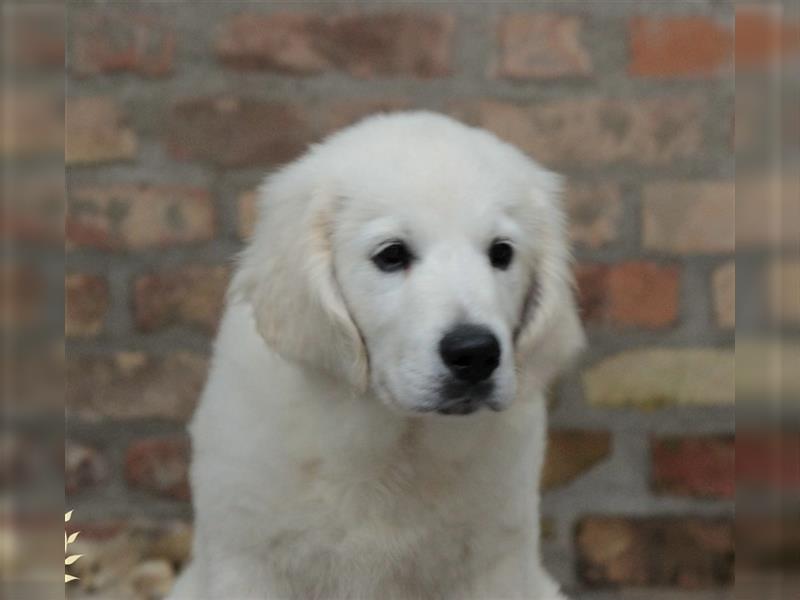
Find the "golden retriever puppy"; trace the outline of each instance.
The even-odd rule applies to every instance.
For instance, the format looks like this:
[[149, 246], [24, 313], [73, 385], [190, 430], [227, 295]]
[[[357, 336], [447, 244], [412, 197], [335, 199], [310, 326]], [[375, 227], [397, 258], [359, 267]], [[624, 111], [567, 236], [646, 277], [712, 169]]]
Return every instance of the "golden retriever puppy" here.
[[253, 235], [238, 265], [216, 344], [209, 379], [191, 426], [193, 453], [191, 474], [196, 522], [193, 561], [175, 587], [174, 599], [552, 600], [564, 597], [540, 565], [538, 483], [545, 445], [547, 385], [585, 343], [575, 308], [559, 178], [489, 133], [432, 113], [411, 112], [371, 117], [332, 136], [266, 181], [259, 191], [259, 214]]

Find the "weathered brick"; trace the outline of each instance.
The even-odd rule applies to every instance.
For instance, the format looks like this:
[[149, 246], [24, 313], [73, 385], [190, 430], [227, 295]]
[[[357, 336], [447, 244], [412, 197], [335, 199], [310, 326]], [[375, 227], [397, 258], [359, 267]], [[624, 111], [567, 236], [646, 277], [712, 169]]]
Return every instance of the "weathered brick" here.
[[703, 145], [702, 120], [702, 104], [697, 96], [685, 95], [680, 97], [668, 96], [635, 100], [610, 99], [595, 97], [544, 102], [532, 105], [522, 105], [490, 100], [464, 105], [454, 105], [452, 112], [458, 117], [488, 129], [507, 141], [516, 145], [538, 160], [549, 165], [569, 164], [592, 165], [628, 162], [646, 165], [669, 164], [699, 156]]
[[652, 17], [640, 17], [632, 18], [629, 25], [631, 60], [628, 70], [632, 75], [658, 77], [693, 76], [706, 76], [715, 74], [731, 66], [733, 57], [734, 34], [730, 27], [704, 16]]
[[325, 113], [325, 132], [332, 132], [341, 129], [373, 114], [386, 113], [409, 109], [412, 102], [402, 98], [388, 98], [377, 100], [365, 100], [353, 99], [346, 102], [333, 103]]
[[735, 9], [735, 56], [736, 70], [762, 68], [778, 64], [779, 60], [795, 56], [800, 52], [800, 22], [786, 11], [778, 12], [775, 6], [751, 4], [745, 5], [737, 5]]
[[56, 3], [19, 3], [3, 14], [4, 30], [8, 33], [4, 37], [4, 60], [6, 65], [15, 67], [22, 71], [30, 69], [37, 73], [51, 69], [63, 69], [64, 63], [65, 34], [64, 19], [65, 7]]
[[[0, 383], [3, 387], [6, 400], [4, 408], [10, 423], [14, 417], [21, 417], [20, 423], [32, 420], [50, 418], [63, 412], [64, 398], [65, 349], [63, 338], [55, 337], [60, 332], [52, 332], [48, 338], [43, 341], [26, 339], [27, 344], [14, 344], [13, 352], [7, 352], [4, 368], [0, 373]], [[3, 314], [7, 314], [5, 309], [0, 305]]]
[[651, 441], [652, 463], [652, 482], [656, 491], [673, 495], [721, 498], [732, 498], [736, 492], [734, 440], [732, 436], [672, 437], [655, 438]]
[[293, 74], [311, 74], [321, 72], [329, 66], [328, 60], [318, 45], [318, 37], [324, 28], [324, 21], [318, 14], [298, 12], [263, 15], [248, 13], [239, 14], [228, 20], [219, 31], [215, 41], [216, 52], [219, 59], [229, 66], [244, 69], [262, 69]]
[[577, 301], [581, 318], [586, 323], [602, 323], [606, 320], [608, 296], [608, 275], [610, 267], [604, 264], [594, 263], [583, 263], [575, 266], [574, 270], [577, 287]]
[[125, 454], [125, 477], [131, 487], [142, 489], [155, 495], [186, 501], [190, 499], [190, 488], [188, 478], [188, 468], [190, 448], [188, 439], [184, 436], [150, 438], [139, 440], [130, 445]]
[[644, 409], [652, 409], [674, 405], [704, 405], [733, 403], [735, 396], [734, 373], [734, 354], [732, 350], [687, 348], [681, 349], [657, 348], [644, 348], [620, 353], [603, 360], [583, 373], [583, 383], [588, 403], [595, 406], [606, 407], [631, 406]]
[[570, 238], [573, 243], [590, 248], [599, 248], [613, 242], [618, 238], [620, 221], [623, 211], [621, 192], [618, 185], [607, 182], [602, 182], [595, 184], [580, 184], [569, 182], [567, 188], [565, 196], [565, 205], [569, 216]]
[[0, 207], [0, 230], [4, 239], [11, 241], [20, 241], [33, 242], [42, 247], [63, 247], [64, 241], [65, 194], [63, 169], [54, 171], [48, 168], [46, 174], [35, 171], [6, 179], [7, 192]]
[[797, 228], [796, 223], [800, 222], [800, 178], [794, 176], [798, 166], [795, 162], [762, 171], [742, 170], [736, 173], [735, 192], [735, 228], [737, 249], [748, 248], [762, 249], [766, 247], [772, 249], [781, 246], [796, 247], [797, 239]]
[[677, 318], [679, 295], [679, 268], [672, 265], [663, 265], [642, 261], [637, 261], [614, 265], [609, 272], [609, 292], [608, 317], [613, 322], [625, 325], [633, 325], [652, 328], [663, 327], [674, 323]]
[[74, 189], [69, 200], [66, 224], [67, 239], [71, 245], [93, 247], [109, 250], [140, 250], [209, 240], [214, 236], [215, 222], [214, 211], [210, 196], [205, 189], [180, 186], [157, 186], [130, 184], [116, 184], [105, 186], [88, 186]]
[[173, 27], [162, 18], [154, 13], [133, 12], [128, 10], [96, 9], [79, 15], [75, 20], [70, 67], [73, 73], [80, 76], [119, 72], [130, 72], [149, 77], [162, 77], [172, 73], [176, 47], [176, 36]]
[[40, 445], [36, 443], [28, 436], [8, 429], [0, 432], [0, 449], [2, 447], [3, 459], [0, 463], [0, 486], [5, 490], [13, 489], [17, 486], [30, 483], [41, 459], [42, 459]]
[[736, 452], [735, 470], [737, 483], [742, 489], [776, 492], [800, 491], [800, 433], [796, 429], [787, 429], [737, 431], [735, 444]]
[[511, 15], [503, 18], [499, 24], [497, 33], [499, 49], [499, 56], [495, 71], [497, 76], [518, 80], [580, 75], [588, 75], [592, 69], [592, 62], [589, 53], [581, 41], [583, 22], [581, 17], [551, 13], [529, 13]]
[[440, 77], [450, 73], [452, 36], [456, 22], [451, 15], [413, 12], [370, 14], [351, 14], [327, 17], [311, 13], [296, 12], [265, 15], [247, 13], [237, 15], [224, 24], [216, 40], [216, 51], [220, 60], [232, 67], [248, 69], [263, 69], [294, 74], [312, 74], [327, 70], [341, 70], [357, 77], [392, 76], [410, 76], [424, 78]]
[[237, 200], [237, 231], [241, 239], [249, 239], [252, 234], [255, 224], [257, 213], [257, 194], [256, 190], [249, 190], [240, 194]]
[[0, 331], [6, 332], [22, 330], [42, 322], [45, 305], [45, 294], [46, 284], [43, 274], [32, 264], [3, 261], [0, 265], [0, 279], [3, 283], [3, 289], [0, 295]]
[[76, 273], [65, 276], [65, 334], [70, 337], [91, 336], [98, 334], [102, 329], [109, 306], [109, 290], [107, 281], [103, 276]]
[[178, 159], [204, 161], [226, 167], [236, 167], [260, 165], [272, 165], [289, 161], [302, 153], [313, 139], [311, 126], [307, 115], [295, 104], [277, 103], [230, 97], [186, 99], [173, 107], [169, 121], [167, 138], [171, 153]]
[[591, 516], [582, 520], [577, 529], [578, 571], [580, 577], [585, 583], [595, 586], [675, 586], [683, 588], [706, 588], [733, 584], [734, 562], [734, 544], [733, 527], [730, 521], [678, 517], [672, 518], [636, 518]]
[[589, 323], [610, 323], [618, 325], [657, 328], [669, 326], [676, 321], [678, 312], [680, 270], [675, 266], [642, 261], [632, 261], [611, 265], [589, 264], [578, 265], [576, 272], [578, 286], [578, 300], [584, 320]]
[[642, 243], [646, 249], [678, 254], [724, 253], [733, 252], [735, 248], [735, 195], [733, 181], [705, 181], [701, 182], [660, 182], [646, 185], [643, 192], [642, 223]]
[[735, 523], [735, 539], [739, 541], [736, 550], [736, 598], [744, 599], [761, 598], [766, 590], [776, 590], [777, 597], [790, 598], [800, 597], [800, 581], [796, 576], [797, 557], [800, 556], [800, 519], [795, 511], [790, 508], [792, 501], [788, 500], [781, 509], [781, 501], [776, 498], [775, 510], [749, 511], [737, 503], [737, 511]]
[[124, 115], [112, 98], [95, 96], [91, 97], [68, 98], [66, 102], [66, 125], [65, 158], [67, 164], [73, 165], [78, 164], [97, 163], [135, 159], [137, 152], [137, 138], [134, 132], [127, 124]]
[[797, 374], [797, 365], [800, 365], [800, 344], [796, 339], [774, 336], [774, 329], [770, 328], [762, 332], [739, 333], [736, 337], [736, 354], [737, 358], [736, 379], [736, 392], [739, 399], [749, 406], [760, 406], [778, 400], [800, 398], [800, 378]]
[[782, 258], [773, 260], [767, 268], [767, 293], [770, 318], [776, 323], [787, 324], [800, 324], [800, 261], [796, 258]]
[[712, 275], [712, 286], [714, 310], [714, 314], [716, 322], [721, 328], [731, 328], [735, 327], [735, 262], [731, 261], [724, 264], [716, 269]]
[[209, 332], [215, 331], [222, 312], [229, 276], [229, 269], [224, 266], [189, 265], [180, 269], [147, 274], [139, 277], [134, 283], [134, 313], [137, 329], [149, 332], [178, 324], [197, 326]]
[[580, 431], [549, 431], [548, 442], [542, 477], [542, 489], [547, 490], [567, 484], [574, 480], [608, 457], [611, 449], [610, 435], [608, 432]]
[[94, 488], [107, 480], [109, 475], [109, 468], [107, 459], [98, 448], [70, 441], [65, 444], [65, 493], [71, 496]]
[[[25, 89], [20, 86], [6, 86], [0, 93], [0, 101], [6, 116], [0, 124], [0, 157], [27, 159], [43, 155], [58, 156], [64, 151], [64, 103], [50, 94], [37, 90]], [[13, 181], [25, 176], [24, 172], [9, 179]]]
[[119, 352], [113, 355], [95, 356], [69, 356], [67, 362], [66, 397], [66, 407], [69, 414], [88, 421], [98, 421], [104, 419], [119, 419], [156, 418], [183, 421], [191, 416], [205, 380], [208, 358], [194, 353], [181, 352], [160, 356], [148, 355], [141, 352]]

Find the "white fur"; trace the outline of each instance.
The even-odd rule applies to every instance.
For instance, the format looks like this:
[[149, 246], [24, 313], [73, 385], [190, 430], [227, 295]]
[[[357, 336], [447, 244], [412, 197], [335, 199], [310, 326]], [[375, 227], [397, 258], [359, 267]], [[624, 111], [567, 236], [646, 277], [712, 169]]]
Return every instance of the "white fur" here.
[[[545, 444], [546, 409], [543, 397], [548, 382], [584, 344], [574, 305], [558, 178], [490, 134], [431, 113], [402, 113], [370, 118], [335, 135], [274, 176], [260, 190], [260, 217], [232, 284], [206, 388], [190, 428], [193, 442], [192, 483], [197, 526], [192, 563], [179, 580], [172, 598], [247, 599], [550, 599], [563, 598], [540, 564], [538, 482]], [[446, 417], [428, 412], [437, 400], [436, 382], [447, 372], [438, 355], [438, 341], [448, 328], [462, 321], [488, 326], [501, 341], [502, 361], [494, 376], [493, 400], [505, 411]], [[395, 238], [405, 239], [418, 258], [407, 272], [379, 272], [369, 259], [381, 242]], [[493, 269], [485, 252], [496, 237], [511, 239], [516, 255], [508, 270]]]

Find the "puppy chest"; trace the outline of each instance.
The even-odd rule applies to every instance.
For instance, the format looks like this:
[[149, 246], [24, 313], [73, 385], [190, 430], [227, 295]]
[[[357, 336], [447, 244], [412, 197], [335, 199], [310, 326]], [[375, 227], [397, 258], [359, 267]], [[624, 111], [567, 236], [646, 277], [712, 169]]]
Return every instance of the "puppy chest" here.
[[470, 575], [475, 572], [475, 537], [470, 527], [425, 527], [424, 517], [418, 526], [401, 529], [366, 523], [355, 525], [346, 530], [336, 527], [280, 534], [271, 540], [268, 560], [276, 583], [291, 598], [333, 597], [368, 598], [442, 598], [442, 590], [460, 589], [470, 581]]

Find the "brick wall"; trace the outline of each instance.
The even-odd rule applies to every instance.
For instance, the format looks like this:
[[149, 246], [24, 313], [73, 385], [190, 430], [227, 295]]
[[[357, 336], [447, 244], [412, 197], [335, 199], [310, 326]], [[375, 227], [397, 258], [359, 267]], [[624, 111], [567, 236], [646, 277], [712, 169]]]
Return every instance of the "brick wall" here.
[[[97, 544], [75, 567], [91, 580], [92, 553], [121, 543], [150, 559], [127, 573], [132, 580], [167, 580], [188, 535], [181, 523], [190, 516], [184, 427], [200, 391], [233, 257], [251, 226], [254, 187], [271, 168], [299, 155], [310, 142], [374, 110], [430, 108], [488, 128], [570, 179], [567, 200], [576, 250], [580, 305], [591, 343], [578, 369], [554, 388], [543, 508], [545, 557], [558, 578], [580, 598], [610, 586], [667, 588], [664, 598], [690, 597], [694, 588], [726, 589], [733, 578], [734, 409], [733, 358], [734, 331], [733, 14], [728, 1], [691, 2], [497, 3], [351, 4], [348, 11], [329, 3], [203, 3], [202, 10], [180, 3], [74, 4], [68, 16], [67, 161], [68, 165], [67, 280], [68, 387], [67, 503], [86, 544]], [[744, 48], [757, 61], [760, 48]]]

